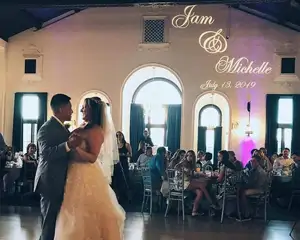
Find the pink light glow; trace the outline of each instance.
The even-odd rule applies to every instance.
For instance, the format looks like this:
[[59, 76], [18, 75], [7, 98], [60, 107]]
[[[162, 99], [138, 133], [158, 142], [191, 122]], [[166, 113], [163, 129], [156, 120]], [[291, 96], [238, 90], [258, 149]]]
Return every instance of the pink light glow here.
[[251, 158], [251, 150], [257, 147], [254, 141], [251, 137], [245, 137], [242, 141], [240, 145], [240, 150], [242, 158], [241, 160], [243, 164], [243, 166], [245, 166]]

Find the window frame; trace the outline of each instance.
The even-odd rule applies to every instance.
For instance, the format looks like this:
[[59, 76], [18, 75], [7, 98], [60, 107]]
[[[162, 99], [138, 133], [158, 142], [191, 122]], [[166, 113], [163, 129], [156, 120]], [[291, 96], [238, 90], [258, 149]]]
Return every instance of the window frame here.
[[[279, 130], [277, 129], [281, 129], [281, 137], [280, 148], [279, 148], [281, 153], [286, 146], [285, 143], [284, 135], [285, 129], [291, 129], [292, 135], [293, 137], [293, 122], [290, 124], [286, 124], [278, 123], [278, 117], [280, 113], [279, 112], [279, 100], [282, 99], [292, 99], [293, 102], [293, 96], [291, 95], [281, 95], [279, 99], [277, 105], [277, 109], [278, 113], [277, 120], [276, 132]], [[277, 150], [278, 148], [278, 140], [276, 136], [277, 144]], [[293, 115], [291, 116], [294, 116], [293, 108], [292, 107], [292, 111]]]
[[[31, 142], [37, 145], [37, 140], [35, 143], [34, 140], [34, 126], [36, 123], [36, 140], [37, 138], [38, 129], [39, 115], [38, 118], [36, 120], [32, 119], [24, 119], [23, 116], [23, 97], [26, 96], [37, 96], [38, 98], [38, 109], [40, 106], [40, 100], [38, 96], [38, 93], [23, 93], [22, 96], [21, 104], [22, 104], [20, 115], [21, 115], [22, 126], [22, 132], [25, 124], [30, 124], [31, 128], [31, 134], [30, 136]], [[24, 136], [23, 131], [22, 134], [22, 143], [23, 147], [22, 151], [28, 147], [26, 146], [24, 146]], [[40, 114], [40, 113], [41, 112], [37, 113]]]
[[[201, 123], [202, 122], [201, 120], [203, 116], [203, 111], [204, 111], [209, 108], [212, 108], [216, 110], [219, 114], [219, 125], [214, 126], [217, 127], [222, 127], [222, 112], [219, 107], [214, 104], [208, 104], [204, 106], [200, 109], [198, 116], [198, 127], [206, 127], [205, 136], [205, 147], [207, 151], [207, 131], [212, 129], [215, 135], [215, 128], [211, 129], [210, 129], [206, 126], [202, 126]], [[211, 152], [212, 156], [212, 160], [216, 159], [215, 158], [214, 154], [215, 155], [214, 151]], [[214, 140], [213, 149], [215, 148], [215, 142], [216, 140], [214, 136]], [[223, 140], [222, 138], [221, 141]]]
[[[198, 117], [198, 126], [202, 126], [202, 125], [201, 124], [202, 114], [205, 109], [210, 108], [214, 108], [219, 114], [219, 125], [215, 126], [217, 127], [221, 127], [222, 125], [222, 113], [219, 107], [213, 104], [208, 104], [204, 106], [200, 109]], [[204, 128], [205, 127], [207, 126], [203, 126]]]
[[147, 119], [145, 122], [145, 128], [148, 129], [150, 137], [151, 135], [151, 128], [160, 128], [164, 129], [163, 143], [165, 147], [166, 146], [167, 140], [166, 131], [167, 133], [167, 112], [166, 105], [163, 105], [163, 106], [165, 113], [165, 120], [163, 124], [155, 124], [151, 123], [151, 119], [149, 115]]
[[[166, 78], [160, 77], [156, 77], [148, 79], [138, 86], [133, 95], [132, 99], [132, 103], [136, 103], [137, 94], [138, 95], [140, 90], [148, 84], [154, 82], [165, 82], [172, 85], [178, 92], [181, 98], [181, 105], [182, 103], [182, 93], [180, 89], [175, 83], [170, 80]], [[166, 108], [167, 106], [163, 104], [162, 106], [164, 107], [165, 111], [165, 122], [162, 124], [152, 124], [149, 115], [145, 122], [145, 128], [147, 128], [149, 132], [149, 133], [151, 137], [151, 128], [164, 128], [164, 146], [166, 146], [167, 142], [167, 116], [167, 110]]]
[[[38, 126], [38, 122], [33, 121], [30, 121], [26, 122], [22, 122], [22, 129], [24, 129], [24, 125], [26, 124], [30, 124], [31, 132], [30, 139], [30, 143], [34, 143], [37, 147], [37, 138], [38, 128], [37, 130]], [[25, 153], [24, 150], [25, 149], [27, 149], [28, 143], [25, 147], [24, 142], [25, 144], [24, 139], [24, 135], [22, 132], [22, 137], [23, 153]], [[34, 132], [34, 125], [36, 125], [36, 135]], [[35, 140], [36, 137], [36, 142]]]
[[[148, 84], [154, 82], [165, 82], [172, 85], [178, 92], [182, 101], [182, 93], [180, 89], [175, 83], [168, 79], [161, 77], [156, 77], [148, 79], [138, 86], [133, 95], [132, 99], [132, 103], [136, 103], [136, 99], [138, 94], [140, 90]], [[181, 103], [182, 105], [182, 102]]]

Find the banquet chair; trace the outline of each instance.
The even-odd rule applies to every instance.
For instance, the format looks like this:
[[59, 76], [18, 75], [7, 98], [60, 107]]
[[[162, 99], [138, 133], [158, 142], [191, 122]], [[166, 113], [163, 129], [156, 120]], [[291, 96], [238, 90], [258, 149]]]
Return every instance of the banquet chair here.
[[166, 170], [167, 174], [169, 189], [169, 191], [167, 199], [167, 207], [165, 213], [165, 217], [167, 217], [168, 212], [170, 208], [172, 201], [176, 201], [178, 202], [177, 209], [178, 215], [179, 217], [180, 209], [180, 202], [181, 204], [182, 212], [182, 216], [183, 222], [185, 219], [185, 208], [184, 201], [187, 196], [186, 196], [184, 188], [184, 176], [183, 171], [179, 171], [174, 169], [168, 169]]
[[[225, 174], [223, 183], [221, 184], [222, 198], [221, 216], [220, 223], [223, 223], [225, 210], [226, 210], [226, 206], [227, 200], [230, 200], [235, 199], [237, 208], [238, 218], [241, 219], [240, 205], [240, 201], [239, 192], [236, 187], [236, 185], [233, 190], [231, 185], [230, 187], [229, 180], [228, 171], [226, 170], [226, 166], [224, 171], [225, 173]], [[238, 172], [237, 174], [239, 174]]]
[[271, 189], [273, 178], [273, 172], [268, 172], [268, 185], [265, 191], [259, 194], [257, 194], [246, 196], [250, 199], [255, 202], [256, 207], [255, 208], [255, 213], [257, 216], [260, 206], [263, 205], [264, 207], [264, 221], [267, 222], [267, 216], [268, 210], [267, 212], [269, 202]]
[[146, 203], [150, 200], [150, 215], [152, 215], [153, 199], [153, 191], [151, 177], [151, 172], [150, 168], [146, 167], [145, 168], [141, 168], [141, 172], [143, 183], [143, 198], [141, 210], [142, 214], [144, 211], [144, 207]]

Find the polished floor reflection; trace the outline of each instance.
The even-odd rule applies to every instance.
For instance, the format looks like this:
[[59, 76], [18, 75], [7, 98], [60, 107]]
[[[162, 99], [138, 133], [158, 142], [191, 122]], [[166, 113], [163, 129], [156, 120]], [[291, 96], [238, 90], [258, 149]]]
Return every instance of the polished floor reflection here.
[[[233, 240], [237, 239], [250, 240], [273, 240], [300, 239], [300, 223], [295, 226], [291, 236], [289, 235], [296, 221], [271, 221], [267, 224], [258, 220], [244, 223], [240, 223], [233, 221], [227, 219], [222, 225], [215, 219], [211, 219], [207, 217], [192, 218], [188, 216], [183, 224], [182, 219], [175, 215], [165, 218], [160, 214], [149, 217], [146, 213], [144, 216], [139, 213], [128, 213], [127, 216], [125, 232], [125, 240], [191, 240], [195, 239]], [[0, 240], [37, 240], [39, 235], [40, 225], [39, 212], [37, 208], [21, 207], [6, 207], [1, 209], [0, 220]]]

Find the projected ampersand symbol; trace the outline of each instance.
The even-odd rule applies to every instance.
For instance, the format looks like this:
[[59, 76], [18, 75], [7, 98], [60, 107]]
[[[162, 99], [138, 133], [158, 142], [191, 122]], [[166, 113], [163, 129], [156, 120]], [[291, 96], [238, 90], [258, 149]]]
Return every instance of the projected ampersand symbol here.
[[222, 29], [217, 30], [219, 31], [207, 31], [201, 34], [199, 38], [199, 45], [207, 52], [212, 54], [221, 53], [225, 52], [227, 49], [227, 41], [225, 37], [220, 33], [222, 33]]

